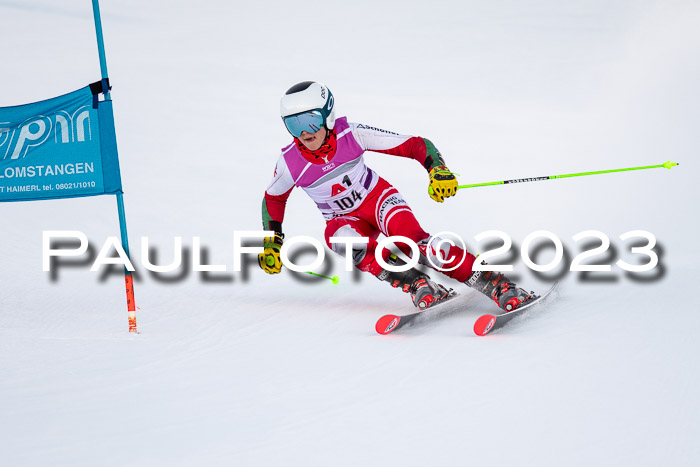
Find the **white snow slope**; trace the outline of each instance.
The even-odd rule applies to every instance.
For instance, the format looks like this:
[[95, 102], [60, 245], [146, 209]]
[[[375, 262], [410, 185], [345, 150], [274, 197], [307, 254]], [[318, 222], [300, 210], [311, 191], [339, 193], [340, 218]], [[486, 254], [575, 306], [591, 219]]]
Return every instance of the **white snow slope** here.
[[[59, 268], [56, 281], [41, 269], [41, 243], [44, 230], [82, 230], [96, 248], [119, 231], [113, 196], [26, 203], [3, 203], [0, 256], [0, 465], [21, 465], [233, 465], [240, 466], [477, 465], [700, 465], [698, 253], [698, 129], [700, 125], [700, 3], [693, 1], [517, 1], [287, 2], [102, 0], [102, 12], [132, 253], [141, 276], [135, 286], [140, 334], [128, 334], [122, 277], [89, 272], [89, 264]], [[462, 285], [442, 280], [463, 293], [444, 317], [387, 337], [376, 335], [373, 324], [382, 314], [412, 312], [409, 297], [370, 277], [345, 272], [342, 261], [328, 253], [324, 271], [342, 277], [339, 285], [288, 271], [269, 277], [252, 264], [247, 274], [233, 272], [233, 231], [260, 229], [260, 203], [280, 150], [290, 139], [278, 117], [278, 99], [290, 85], [308, 79], [326, 82], [334, 93], [340, 115], [381, 128], [431, 138], [463, 183], [680, 162], [680, 167], [466, 190], [439, 206], [428, 198], [425, 171], [413, 161], [368, 152], [367, 162], [402, 191], [426, 230], [458, 232], [476, 252], [488, 243], [473, 240], [478, 233], [494, 229], [508, 233], [514, 241], [512, 261], [522, 286], [539, 290], [546, 287], [517, 256], [527, 234], [544, 228], [561, 238], [569, 254], [557, 270], [565, 273], [554, 300], [488, 338], [475, 337], [471, 328], [477, 316], [495, 309], [490, 301]], [[18, 105], [60, 95], [100, 79], [91, 8], [88, 0], [0, 0], [0, 105]], [[164, 264], [173, 258], [173, 238], [180, 235], [188, 248], [198, 235], [211, 263], [227, 265], [216, 283], [193, 272], [167, 282], [142, 268], [140, 239], [147, 235]], [[607, 234], [615, 250], [591, 260], [614, 265], [610, 274], [565, 272], [582, 246], [571, 237], [588, 229]], [[322, 240], [324, 221], [301, 190], [291, 196], [284, 225], [287, 236], [308, 235]], [[651, 273], [627, 275], [614, 262], [644, 262], [619, 235], [640, 228], [656, 235], [661, 264]], [[553, 257], [551, 248], [536, 257], [543, 264]]]

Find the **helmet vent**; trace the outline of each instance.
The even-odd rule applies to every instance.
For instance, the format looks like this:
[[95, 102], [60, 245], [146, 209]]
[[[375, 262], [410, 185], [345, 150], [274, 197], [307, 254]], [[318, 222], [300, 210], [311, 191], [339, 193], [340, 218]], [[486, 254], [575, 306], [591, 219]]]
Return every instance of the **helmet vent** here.
[[296, 84], [290, 88], [286, 91], [285, 95], [288, 95], [296, 93], [302, 91], [306, 89], [314, 83], [313, 81], [305, 81]]

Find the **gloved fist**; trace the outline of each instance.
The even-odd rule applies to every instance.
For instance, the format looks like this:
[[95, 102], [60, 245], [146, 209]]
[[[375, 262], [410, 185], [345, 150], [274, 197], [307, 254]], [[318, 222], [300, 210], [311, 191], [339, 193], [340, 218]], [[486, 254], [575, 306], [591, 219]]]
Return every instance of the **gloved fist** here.
[[430, 179], [429, 194], [431, 198], [437, 202], [443, 203], [444, 198], [453, 196], [456, 194], [458, 183], [456, 178], [449, 170], [446, 166], [437, 166], [429, 171]]
[[283, 243], [283, 234], [275, 233], [274, 237], [264, 237], [264, 252], [259, 254], [259, 265], [267, 274], [277, 274], [281, 272], [282, 263], [280, 256], [280, 250]]

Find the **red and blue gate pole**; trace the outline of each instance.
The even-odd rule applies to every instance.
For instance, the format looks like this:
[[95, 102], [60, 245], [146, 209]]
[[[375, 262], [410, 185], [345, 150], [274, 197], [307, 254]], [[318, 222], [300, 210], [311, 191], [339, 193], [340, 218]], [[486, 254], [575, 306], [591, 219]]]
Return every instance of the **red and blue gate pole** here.
[[[98, 0], [92, 0], [95, 25], [103, 86], [105, 100], [111, 100], [109, 89], [106, 83], [108, 76], [103, 37], [100, 13]], [[132, 272], [125, 268], [125, 281], [127, 305], [128, 316], [129, 332], [133, 333], [137, 333], [137, 328], [135, 312], [136, 308], [134, 293], [133, 280]], [[124, 205], [122, 192], [116, 193], [122, 247], [127, 256], [130, 257]]]

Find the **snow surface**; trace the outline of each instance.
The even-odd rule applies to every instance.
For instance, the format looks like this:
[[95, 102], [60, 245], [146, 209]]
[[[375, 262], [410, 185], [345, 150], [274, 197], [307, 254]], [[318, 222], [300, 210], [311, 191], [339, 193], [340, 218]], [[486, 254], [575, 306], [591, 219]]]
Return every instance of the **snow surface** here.
[[[139, 264], [141, 236], [149, 236], [163, 263], [171, 260], [173, 237], [201, 237], [211, 263], [228, 265], [228, 274], [211, 274], [215, 282], [191, 272], [168, 282], [141, 269], [135, 289], [139, 335], [128, 334], [121, 274], [91, 274], [87, 263], [58, 269], [56, 281], [41, 269], [41, 242], [43, 230], [84, 230], [97, 250], [118, 228], [114, 197], [3, 204], [0, 283], [0, 449], [3, 465], [242, 465], [403, 465], [699, 465], [700, 449], [698, 261], [698, 129], [700, 125], [700, 4], [693, 1], [521, 1], [286, 2], [102, 0], [102, 10], [132, 251]], [[368, 163], [400, 189], [427, 230], [459, 232], [476, 251], [475, 235], [491, 228], [508, 232], [517, 249], [528, 233], [546, 228], [562, 239], [572, 257], [582, 249], [571, 237], [584, 230], [600, 230], [610, 237], [616, 253], [596, 259], [636, 261], [619, 234], [642, 228], [657, 236], [662, 265], [650, 274], [629, 276], [615, 266], [610, 274], [564, 273], [556, 298], [489, 338], [477, 338], [470, 329], [477, 316], [495, 309], [487, 299], [454, 282], [442, 281], [464, 293], [437, 319], [387, 337], [376, 335], [373, 324], [382, 314], [412, 312], [408, 297], [369, 277], [343, 271], [343, 262], [328, 255], [325, 272], [342, 276], [339, 286], [286, 271], [273, 278], [252, 265], [246, 274], [232, 272], [232, 231], [260, 229], [260, 200], [281, 147], [290, 140], [278, 116], [278, 98], [290, 85], [309, 78], [326, 82], [335, 94], [338, 110], [353, 121], [433, 139], [463, 183], [677, 162], [678, 168], [465, 190], [441, 206], [426, 197], [426, 175], [415, 162], [368, 153]], [[1, 105], [14, 105], [57, 96], [100, 78], [90, 1], [0, 0]], [[284, 227], [288, 236], [309, 235], [322, 239], [324, 224], [309, 198], [297, 191], [291, 196]], [[547, 285], [516, 260], [516, 272], [523, 286], [542, 290]], [[537, 260], [547, 262], [548, 249]]]

